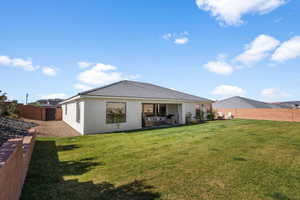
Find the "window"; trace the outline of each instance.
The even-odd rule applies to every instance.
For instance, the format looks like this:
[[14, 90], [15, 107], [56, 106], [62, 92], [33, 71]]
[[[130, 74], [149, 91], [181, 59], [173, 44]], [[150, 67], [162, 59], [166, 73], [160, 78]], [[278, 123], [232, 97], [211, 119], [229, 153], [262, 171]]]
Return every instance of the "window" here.
[[77, 102], [76, 105], [76, 122], [80, 123], [80, 112], [81, 114], [80, 109], [80, 102]]
[[121, 103], [111, 102], [106, 104], [106, 122], [107, 124], [118, 123], [122, 123], [126, 122], [126, 103]]
[[65, 115], [67, 115], [67, 104], [65, 104]]

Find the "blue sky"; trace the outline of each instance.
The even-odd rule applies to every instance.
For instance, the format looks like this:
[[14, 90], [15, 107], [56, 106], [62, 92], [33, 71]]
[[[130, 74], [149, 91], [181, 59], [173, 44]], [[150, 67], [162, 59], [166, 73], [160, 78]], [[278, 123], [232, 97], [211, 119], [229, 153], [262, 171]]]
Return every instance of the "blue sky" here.
[[239, 95], [266, 101], [300, 100], [300, 68], [300, 2], [295, 0], [249, 0], [245, 3], [238, 0], [211, 0], [154, 0], [150, 1], [142, 0], [119, 1], [115, 0], [104, 1], [100, 0], [78, 1], [63, 0], [41, 1], [11, 1], [1, 2], [0, 23], [0, 90], [7, 92], [9, 97], [24, 103], [25, 93], [29, 93], [30, 101], [46, 97], [68, 97], [82, 90], [99, 86], [123, 79], [128, 79], [152, 83], [212, 99], [220, 99], [235, 95]]

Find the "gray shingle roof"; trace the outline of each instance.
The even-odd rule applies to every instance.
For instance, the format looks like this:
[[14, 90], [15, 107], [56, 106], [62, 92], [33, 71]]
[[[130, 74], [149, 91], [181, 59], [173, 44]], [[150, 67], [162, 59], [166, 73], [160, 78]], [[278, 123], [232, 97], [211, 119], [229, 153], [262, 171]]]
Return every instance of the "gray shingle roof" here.
[[171, 99], [175, 100], [194, 101], [211, 101], [211, 100], [204, 98], [188, 94], [174, 90], [147, 83], [132, 81], [125, 80], [123, 81], [117, 82], [103, 87], [97, 88], [83, 92], [79, 93], [79, 95], [103, 96], [108, 97], [123, 97], [138, 98], [161, 99]]
[[213, 103], [213, 107], [214, 109], [223, 108], [288, 108], [287, 106], [283, 105], [274, 104], [258, 101], [251, 99], [246, 98], [237, 96], [233, 97], [219, 101], [217, 101]]
[[300, 107], [300, 101], [288, 101], [286, 102], [279, 102], [278, 104], [280, 105], [287, 106], [291, 108], [296, 108]]

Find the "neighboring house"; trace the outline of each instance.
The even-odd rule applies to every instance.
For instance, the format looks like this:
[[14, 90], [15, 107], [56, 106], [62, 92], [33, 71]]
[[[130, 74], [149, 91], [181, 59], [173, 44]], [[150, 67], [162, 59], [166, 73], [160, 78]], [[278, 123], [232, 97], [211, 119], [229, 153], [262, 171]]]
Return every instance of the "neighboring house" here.
[[295, 108], [300, 109], [300, 101], [288, 101], [286, 102], [280, 102], [275, 104], [277, 104], [287, 106], [291, 108]]
[[211, 100], [184, 93], [174, 90], [146, 83], [125, 80], [102, 87], [82, 92], [62, 102], [61, 103], [63, 111], [63, 121], [65, 122], [82, 134], [88, 134], [119, 131], [140, 129], [146, 127], [165, 125], [181, 124], [185, 124], [187, 115], [194, 117], [201, 109], [205, 112], [211, 108]]
[[55, 107], [60, 105], [58, 104], [64, 100], [62, 99], [40, 99], [42, 100], [38, 100], [34, 103], [42, 107]]
[[274, 104], [258, 101], [251, 99], [238, 96], [236, 96], [234, 97], [228, 98], [223, 100], [217, 101], [213, 103], [213, 109], [217, 109], [216, 110], [221, 109], [225, 109], [244, 108], [290, 108], [289, 106], [285, 105], [278, 104]]

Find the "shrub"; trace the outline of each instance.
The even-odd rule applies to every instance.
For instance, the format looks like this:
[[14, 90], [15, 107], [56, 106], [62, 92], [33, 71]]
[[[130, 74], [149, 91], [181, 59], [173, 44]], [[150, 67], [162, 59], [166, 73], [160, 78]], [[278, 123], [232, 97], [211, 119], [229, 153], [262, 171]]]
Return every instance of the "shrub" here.
[[212, 120], [216, 119], [217, 113], [217, 111], [215, 110], [211, 110], [207, 112], [207, 118], [208, 120]]
[[7, 116], [11, 117], [16, 118], [18, 117], [17, 102], [18, 101], [13, 101], [9, 102], [7, 101], [8, 99], [5, 93], [0, 90], [0, 116], [4, 115]]

